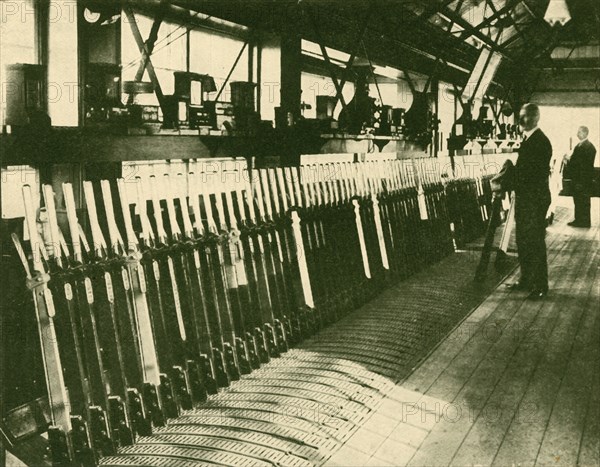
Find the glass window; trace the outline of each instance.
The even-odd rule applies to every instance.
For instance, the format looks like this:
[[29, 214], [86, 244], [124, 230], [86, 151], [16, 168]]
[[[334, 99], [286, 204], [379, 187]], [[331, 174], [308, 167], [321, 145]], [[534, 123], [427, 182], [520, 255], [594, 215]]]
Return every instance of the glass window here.
[[402, 100], [400, 95], [399, 95], [397, 82], [392, 83], [386, 82], [387, 83], [370, 84], [369, 89], [369, 95], [376, 99], [376, 103], [379, 104], [388, 105], [394, 107], [402, 107]]
[[[305, 118], [316, 118], [316, 101], [318, 95], [336, 96], [336, 88], [331, 78], [316, 74], [302, 72], [301, 77], [301, 86], [302, 92], [301, 97], [301, 101], [311, 106], [311, 109], [305, 109], [303, 114]], [[350, 102], [354, 95], [354, 84], [350, 82], [346, 82], [344, 86], [342, 94], [346, 103]], [[334, 111], [334, 118], [337, 119], [342, 108], [342, 104], [339, 100]]]
[[48, 87], [48, 114], [52, 121], [52, 126], [79, 126], [79, 96], [77, 91], [78, 79], [78, 30], [75, 12], [75, 4], [70, 0], [51, 0], [49, 5], [50, 11], [48, 29], [48, 57], [47, 65]]
[[1, 85], [0, 104], [0, 124], [4, 123], [7, 87], [4, 68], [8, 65], [20, 63], [29, 64], [34, 64], [38, 63], [36, 26], [37, 22], [35, 0], [14, 0], [12, 1], [0, 1], [0, 81]]
[[[439, 126], [439, 132], [441, 136], [441, 143], [439, 149], [441, 151], [441, 155], [447, 155], [447, 139], [451, 133], [455, 118], [455, 102], [454, 87], [451, 85], [446, 83], [440, 82], [438, 86], [438, 114], [437, 116], [440, 121]], [[462, 113], [462, 109], [459, 109], [459, 117]]]
[[[174, 71], [185, 71], [187, 50], [186, 39], [187, 30], [185, 26], [164, 21], [160, 27], [151, 58], [152, 63], [162, 90], [165, 95], [174, 94]], [[134, 80], [139, 67], [142, 55], [139, 50], [126, 16], [122, 14], [122, 77], [123, 81], [130, 81]], [[147, 16], [140, 14], [135, 14], [136, 23], [144, 40], [148, 37], [154, 20]], [[137, 97], [139, 103], [158, 105], [157, 98], [153, 95], [142, 95]], [[150, 81], [147, 69], [143, 77], [143, 81]]]
[[[213, 31], [199, 30], [191, 30], [190, 35], [190, 71], [210, 75], [215, 79], [216, 87], [220, 90], [244, 45], [243, 40], [224, 34]], [[248, 47], [245, 47], [229, 79], [229, 83], [233, 81], [248, 81]], [[230, 101], [230, 88], [228, 84], [218, 99], [222, 101]], [[209, 94], [209, 99], [215, 99], [219, 91]]]
[[0, 59], [3, 67], [9, 64], [22, 63], [27, 63], [32, 64], [37, 63], [36, 18], [36, 12], [34, 0], [0, 1]]
[[[188, 29], [190, 25], [182, 25], [166, 21], [161, 24], [151, 59], [163, 93], [167, 95], [174, 93], [174, 71], [186, 71], [187, 63], [187, 41], [188, 33], [190, 42], [189, 55], [190, 71], [213, 76], [218, 89], [220, 89], [244, 44], [243, 40], [216, 31], [203, 29]], [[122, 77], [123, 81], [134, 80], [141, 60], [141, 54], [125, 15], [122, 16], [122, 62], [123, 66]], [[246, 46], [228, 82], [248, 80], [248, 48]], [[136, 23], [144, 40], [148, 37], [154, 20], [150, 17], [137, 13], [135, 15]], [[158, 105], [156, 98], [153, 94], [137, 96], [137, 103]], [[226, 101], [230, 100], [230, 90], [228, 85], [218, 99]], [[149, 74], [145, 70], [143, 81], [150, 81]], [[218, 93], [209, 93], [208, 99], [214, 99]]]
[[[544, 131], [551, 141], [553, 148], [553, 153], [555, 157], [562, 157], [563, 154], [570, 154], [573, 148], [578, 142], [576, 135], [579, 126], [587, 126], [589, 130], [588, 139], [594, 144], [596, 148], [600, 148], [600, 108], [594, 107], [540, 106], [540, 128]], [[600, 166], [600, 159], [597, 155], [595, 159], [595, 167]]]
[[270, 35], [263, 38], [261, 56], [261, 115], [262, 119], [275, 121], [275, 108], [280, 106], [281, 57], [279, 38], [274, 35]]

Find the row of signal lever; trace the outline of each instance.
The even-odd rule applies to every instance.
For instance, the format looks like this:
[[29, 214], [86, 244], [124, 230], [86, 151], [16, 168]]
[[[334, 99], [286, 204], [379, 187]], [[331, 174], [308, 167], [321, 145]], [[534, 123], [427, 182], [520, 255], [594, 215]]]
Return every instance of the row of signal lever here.
[[[362, 284], [395, 271], [413, 255], [408, 237], [423, 230], [408, 231], [405, 226], [427, 222], [431, 245], [442, 245], [437, 258], [453, 250], [443, 184], [433, 174], [426, 178], [404, 170], [400, 161], [325, 164], [311, 167], [250, 170], [236, 162], [233, 169], [215, 174], [204, 173], [202, 163], [190, 163], [189, 174], [82, 183], [86, 217], [79, 219], [72, 184], [61, 186], [67, 222], [59, 222], [52, 185], [42, 186], [44, 207], [36, 209], [30, 186], [22, 187], [30, 249], [26, 251], [17, 235], [12, 237], [26, 270], [28, 286], [33, 293], [44, 362], [50, 406], [49, 443], [53, 464], [95, 465], [99, 458], [152, 432], [152, 428], [205, 401], [212, 394], [279, 355], [364, 299]], [[58, 224], [65, 226], [66, 239]]]

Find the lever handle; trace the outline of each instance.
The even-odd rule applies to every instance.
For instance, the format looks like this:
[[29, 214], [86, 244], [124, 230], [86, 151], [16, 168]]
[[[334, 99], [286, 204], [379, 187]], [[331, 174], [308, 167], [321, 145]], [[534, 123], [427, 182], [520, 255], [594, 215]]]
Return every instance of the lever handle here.
[[80, 235], [76, 210], [72, 184], [70, 183], [63, 183], [62, 185], [66, 209], [67, 216], [73, 251], [73, 257], [76, 262], [82, 262], [82, 253], [80, 239]]

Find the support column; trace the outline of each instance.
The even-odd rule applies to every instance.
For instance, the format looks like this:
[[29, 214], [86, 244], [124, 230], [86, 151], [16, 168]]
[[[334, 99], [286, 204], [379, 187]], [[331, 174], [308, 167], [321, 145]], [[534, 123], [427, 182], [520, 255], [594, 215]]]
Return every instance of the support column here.
[[283, 113], [292, 112], [295, 121], [300, 117], [301, 113], [300, 109], [301, 99], [301, 65], [302, 61], [301, 46], [301, 36], [293, 31], [282, 33], [281, 42], [281, 106]]
[[439, 128], [441, 120], [439, 114], [439, 80], [437, 76], [433, 76], [432, 78], [430, 91], [433, 96], [433, 110], [435, 117], [436, 121], [434, 125], [433, 138], [433, 142], [431, 152], [432, 157], [437, 157], [440, 149], [440, 133]]

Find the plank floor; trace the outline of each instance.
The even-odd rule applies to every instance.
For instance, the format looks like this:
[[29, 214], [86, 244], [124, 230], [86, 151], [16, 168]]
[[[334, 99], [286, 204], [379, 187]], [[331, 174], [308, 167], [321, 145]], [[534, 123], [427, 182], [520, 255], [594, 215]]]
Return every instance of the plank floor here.
[[[600, 283], [598, 273], [600, 265], [599, 230], [597, 220], [592, 229], [575, 229], [567, 226], [570, 210], [562, 208], [559, 217], [548, 230], [550, 294], [544, 301], [525, 300], [525, 293], [510, 291], [501, 285], [449, 335], [410, 376], [398, 383], [370, 418], [328, 462], [328, 466], [368, 465], [373, 466], [439, 466], [443, 465], [464, 466], [482, 465], [505, 466], [600, 466]], [[508, 281], [518, 278], [516, 271]]]

